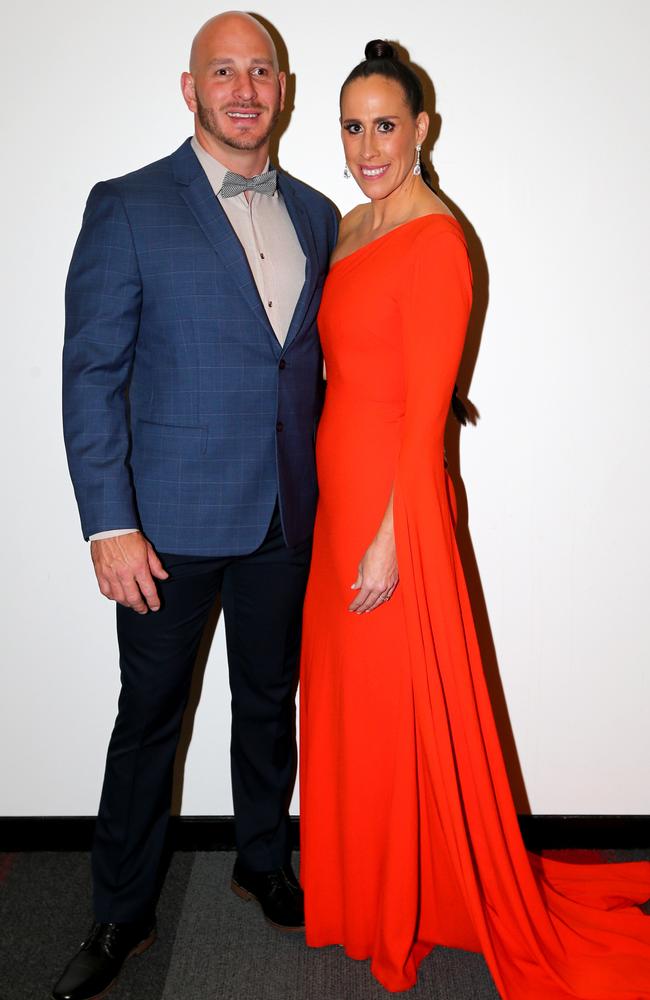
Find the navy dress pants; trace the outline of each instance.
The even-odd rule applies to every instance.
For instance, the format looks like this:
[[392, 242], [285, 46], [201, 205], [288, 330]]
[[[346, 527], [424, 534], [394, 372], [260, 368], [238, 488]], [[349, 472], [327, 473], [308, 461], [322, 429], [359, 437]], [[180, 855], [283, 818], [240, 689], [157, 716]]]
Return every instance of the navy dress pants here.
[[120, 655], [121, 685], [118, 713], [109, 746], [92, 856], [95, 918], [101, 922], [135, 921], [153, 916], [170, 809], [174, 760], [199, 642], [214, 602], [220, 593], [224, 612], [232, 703], [231, 770], [238, 856], [245, 867], [262, 872], [283, 866], [289, 859], [288, 808], [295, 773], [294, 698], [299, 660], [301, 617], [312, 539], [292, 549], [285, 546], [277, 506], [263, 545], [249, 555], [211, 558], [158, 553], [171, 578], [158, 583], [162, 609], [142, 615], [117, 605], [117, 625]]

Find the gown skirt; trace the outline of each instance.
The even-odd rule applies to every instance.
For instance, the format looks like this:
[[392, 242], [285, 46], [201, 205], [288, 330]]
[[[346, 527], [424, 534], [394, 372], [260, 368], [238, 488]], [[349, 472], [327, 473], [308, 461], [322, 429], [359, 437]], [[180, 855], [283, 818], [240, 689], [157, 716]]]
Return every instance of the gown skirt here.
[[[328, 378], [325, 407], [316, 439], [320, 496], [304, 615], [301, 673], [301, 879], [305, 893], [307, 945], [342, 944], [351, 958], [370, 959], [373, 976], [390, 992], [413, 987], [419, 962], [437, 944], [483, 953], [502, 1000], [639, 1000], [650, 997], [650, 919], [638, 906], [650, 897], [650, 862], [575, 864], [534, 856], [523, 844], [491, 708], [455, 536], [455, 501], [444, 461], [444, 429], [471, 308], [471, 272], [461, 228], [452, 217], [433, 214], [405, 223], [333, 265], [324, 290], [319, 321]], [[348, 611], [359, 561], [378, 530], [393, 488], [395, 533], [400, 581], [391, 599], [376, 610], [359, 616]]]

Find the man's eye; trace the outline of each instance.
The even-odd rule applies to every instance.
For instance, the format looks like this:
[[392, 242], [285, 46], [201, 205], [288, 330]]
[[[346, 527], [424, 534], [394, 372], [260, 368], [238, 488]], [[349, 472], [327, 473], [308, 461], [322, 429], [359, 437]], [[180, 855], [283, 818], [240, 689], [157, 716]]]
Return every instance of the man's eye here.
[[220, 68], [215, 71], [215, 75], [221, 76], [225, 76], [228, 75], [229, 71], [227, 68]]
[[260, 76], [266, 76], [268, 71], [264, 68], [263, 67], [259, 67], [253, 70], [253, 74]]

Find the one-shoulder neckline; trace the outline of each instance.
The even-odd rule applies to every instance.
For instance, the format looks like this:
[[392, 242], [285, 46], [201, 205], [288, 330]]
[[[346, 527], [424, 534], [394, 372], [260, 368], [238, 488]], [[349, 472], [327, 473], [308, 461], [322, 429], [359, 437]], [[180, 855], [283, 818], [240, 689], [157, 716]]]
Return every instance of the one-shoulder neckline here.
[[454, 216], [443, 212], [432, 212], [416, 217], [396, 226], [387, 232], [379, 236], [365, 244], [331, 264], [329, 268], [330, 273], [339, 265], [349, 260], [354, 257], [362, 251], [374, 246], [388, 238], [388, 237], [401, 231], [417, 222], [434, 218], [441, 218], [446, 219], [455, 224], [462, 231], [460, 224]]

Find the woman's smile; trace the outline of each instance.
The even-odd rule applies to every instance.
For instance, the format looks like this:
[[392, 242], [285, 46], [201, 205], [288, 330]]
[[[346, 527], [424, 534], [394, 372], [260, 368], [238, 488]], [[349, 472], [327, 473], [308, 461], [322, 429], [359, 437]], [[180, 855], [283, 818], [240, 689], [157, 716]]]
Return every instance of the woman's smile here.
[[386, 164], [381, 166], [377, 166], [371, 167], [363, 164], [359, 167], [364, 178], [369, 179], [374, 179], [383, 176], [389, 168], [390, 164]]

